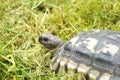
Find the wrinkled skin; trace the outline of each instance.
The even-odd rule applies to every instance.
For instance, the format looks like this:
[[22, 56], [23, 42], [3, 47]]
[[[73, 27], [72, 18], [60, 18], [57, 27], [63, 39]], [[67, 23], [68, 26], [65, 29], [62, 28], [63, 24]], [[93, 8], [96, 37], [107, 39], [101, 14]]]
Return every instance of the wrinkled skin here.
[[42, 33], [39, 37], [39, 41], [41, 45], [42, 44], [45, 48], [50, 49], [51, 49], [51, 50], [56, 48], [60, 46], [64, 43], [60, 38], [54, 35], [47, 33], [43, 34]]

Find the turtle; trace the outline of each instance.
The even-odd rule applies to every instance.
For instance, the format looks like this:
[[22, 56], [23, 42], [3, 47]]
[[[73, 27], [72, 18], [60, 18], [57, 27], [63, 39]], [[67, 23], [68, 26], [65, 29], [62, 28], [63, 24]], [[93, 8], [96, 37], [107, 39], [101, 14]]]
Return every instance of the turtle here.
[[54, 70], [56, 74], [60, 72], [61, 68], [60, 70], [61, 66], [63, 68], [65, 72], [69, 72], [67, 71], [71, 70], [76, 73], [84, 73], [85, 75], [86, 80], [92, 79], [95, 80], [120, 80], [120, 32], [115, 31], [111, 30], [89, 30], [91, 31], [81, 32], [77, 34], [72, 38], [68, 41], [65, 42], [61, 39], [58, 36], [47, 33], [40, 34], [39, 39], [40, 45], [41, 43], [44, 47], [49, 49], [52, 50], [57, 48], [58, 49], [52, 59], [53, 66], [55, 67]]

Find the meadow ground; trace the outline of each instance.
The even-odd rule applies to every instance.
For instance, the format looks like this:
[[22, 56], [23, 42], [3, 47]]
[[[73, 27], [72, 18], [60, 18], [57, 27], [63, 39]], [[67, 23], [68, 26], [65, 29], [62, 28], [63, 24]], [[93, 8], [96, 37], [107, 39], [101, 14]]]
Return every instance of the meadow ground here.
[[[71, 37], [77, 33], [94, 29], [98, 29], [111, 30], [120, 31], [120, 1], [118, 0], [0, 0], [0, 80], [77, 80], [81, 78], [74, 77], [79, 75], [75, 74], [73, 75], [71, 74], [62, 74], [56, 75], [52, 72], [51, 71], [48, 65], [52, 65], [50, 61], [50, 58], [52, 51], [46, 49], [39, 44], [38, 40], [39, 34], [44, 33], [51, 33], [57, 35], [63, 39], [65, 41], [69, 40]], [[44, 75], [46, 72], [47, 76]]]

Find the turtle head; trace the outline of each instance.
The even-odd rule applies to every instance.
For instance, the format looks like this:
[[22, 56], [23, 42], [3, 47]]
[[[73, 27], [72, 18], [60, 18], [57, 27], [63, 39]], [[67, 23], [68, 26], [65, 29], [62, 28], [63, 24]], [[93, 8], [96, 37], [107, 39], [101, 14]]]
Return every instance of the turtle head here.
[[39, 41], [41, 45], [42, 44], [45, 48], [50, 49], [51, 49], [51, 50], [56, 48], [60, 46], [64, 43], [60, 38], [54, 35], [47, 33], [43, 34], [42, 33], [39, 37]]

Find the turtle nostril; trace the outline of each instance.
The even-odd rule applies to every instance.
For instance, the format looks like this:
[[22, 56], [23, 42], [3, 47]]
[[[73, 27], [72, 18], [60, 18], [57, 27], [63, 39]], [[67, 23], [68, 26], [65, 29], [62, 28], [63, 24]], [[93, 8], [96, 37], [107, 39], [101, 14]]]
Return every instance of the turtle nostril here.
[[43, 38], [44, 41], [48, 41], [50, 39], [47, 38]]

